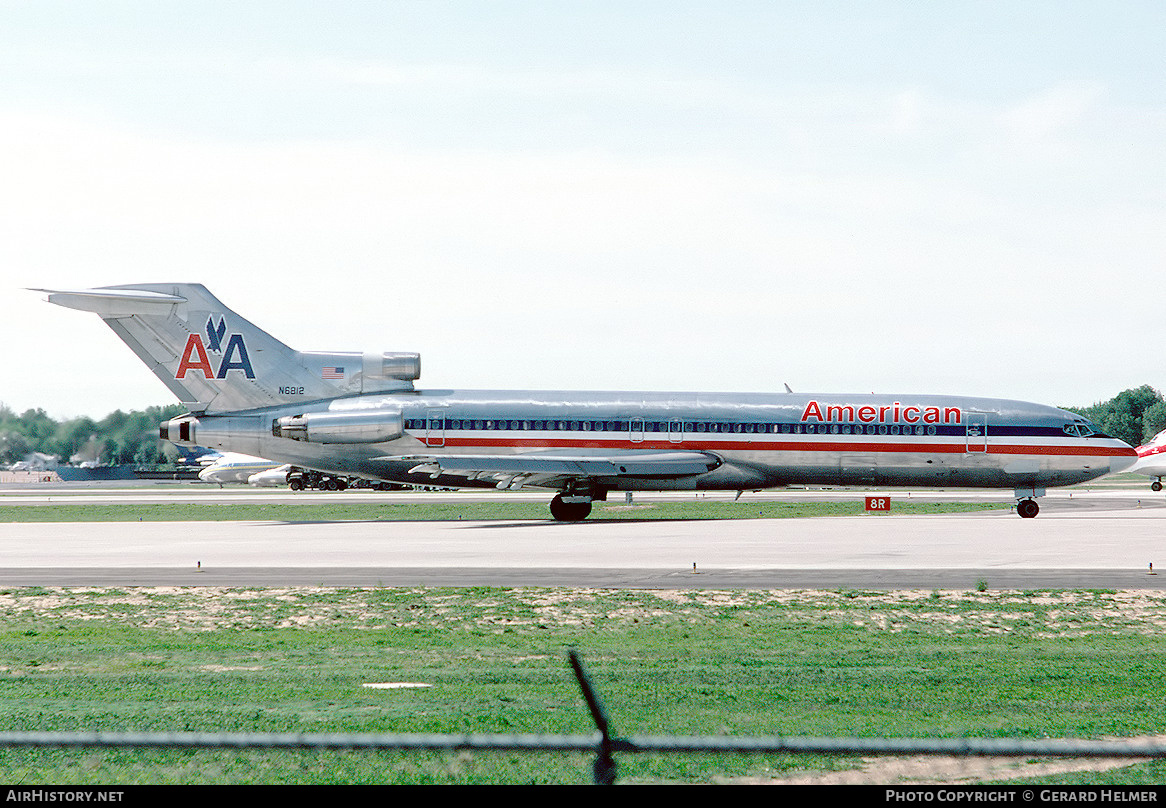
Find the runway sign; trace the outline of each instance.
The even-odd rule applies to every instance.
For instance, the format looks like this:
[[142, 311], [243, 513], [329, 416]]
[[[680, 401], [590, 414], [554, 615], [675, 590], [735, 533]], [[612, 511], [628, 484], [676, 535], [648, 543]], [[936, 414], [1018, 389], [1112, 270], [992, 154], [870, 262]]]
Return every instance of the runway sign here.
[[865, 509], [868, 511], [891, 511], [891, 501], [889, 497], [881, 496], [867, 496], [865, 499]]

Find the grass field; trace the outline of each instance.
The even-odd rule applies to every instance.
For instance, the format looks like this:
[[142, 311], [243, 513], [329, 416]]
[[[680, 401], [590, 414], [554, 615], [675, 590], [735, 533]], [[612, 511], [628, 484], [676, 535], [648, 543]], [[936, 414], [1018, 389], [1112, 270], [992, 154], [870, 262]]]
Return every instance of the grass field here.
[[[1166, 592], [963, 592], [597, 591], [562, 589], [27, 589], [0, 591], [0, 730], [198, 730], [340, 732], [510, 732], [589, 733], [594, 730], [565, 658], [570, 646], [582, 653], [619, 734], [665, 734], [1058, 737], [1132, 736], [1165, 733]], [[275, 752], [0, 750], [0, 779], [12, 783], [584, 783], [589, 777], [589, 755], [415, 754]], [[623, 756], [619, 758], [621, 782], [708, 782], [850, 768], [856, 761], [786, 756]], [[1046, 775], [1058, 782], [1164, 782], [1166, 765], [1142, 763], [1102, 773], [1083, 771]], [[395, 681], [431, 685], [412, 689], [372, 689], [363, 685]]]

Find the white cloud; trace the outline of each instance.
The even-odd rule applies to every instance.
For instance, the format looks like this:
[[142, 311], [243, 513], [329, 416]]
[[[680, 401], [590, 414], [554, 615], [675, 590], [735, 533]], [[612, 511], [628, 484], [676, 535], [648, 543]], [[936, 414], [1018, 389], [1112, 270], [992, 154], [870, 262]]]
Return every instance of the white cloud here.
[[1072, 134], [1079, 124], [1096, 111], [1107, 90], [1100, 81], [1071, 81], [1061, 83], [1042, 91], [1011, 106], [1000, 115], [1000, 122], [1005, 131], [1020, 143], [1031, 146], [1046, 147]]

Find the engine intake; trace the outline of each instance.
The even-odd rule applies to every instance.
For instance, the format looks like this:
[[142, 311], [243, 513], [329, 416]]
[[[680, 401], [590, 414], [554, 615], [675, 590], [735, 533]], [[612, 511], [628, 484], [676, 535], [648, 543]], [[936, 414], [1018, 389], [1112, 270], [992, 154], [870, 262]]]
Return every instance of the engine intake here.
[[400, 410], [377, 409], [351, 412], [316, 412], [278, 418], [272, 422], [272, 436], [307, 442], [324, 443], [377, 443], [391, 440], [401, 437], [403, 433], [403, 416]]
[[386, 352], [382, 354], [365, 354], [362, 358], [362, 372], [366, 378], [382, 378], [406, 381], [416, 380], [420, 378], [420, 355], [416, 353], [404, 353]]
[[159, 439], [178, 444], [187, 444], [192, 446], [196, 444], [195, 437], [196, 429], [199, 423], [198, 419], [190, 415], [186, 415], [163, 422], [159, 425]]

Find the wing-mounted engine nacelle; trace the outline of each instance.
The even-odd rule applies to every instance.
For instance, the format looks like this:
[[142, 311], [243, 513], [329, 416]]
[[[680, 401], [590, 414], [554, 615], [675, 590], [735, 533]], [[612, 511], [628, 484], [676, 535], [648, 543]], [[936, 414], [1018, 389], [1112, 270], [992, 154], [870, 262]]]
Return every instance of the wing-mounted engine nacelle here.
[[294, 440], [321, 443], [377, 443], [391, 440], [401, 437], [403, 433], [403, 416], [401, 410], [387, 409], [377, 409], [348, 412], [315, 412], [277, 418], [272, 423], [272, 436]]

